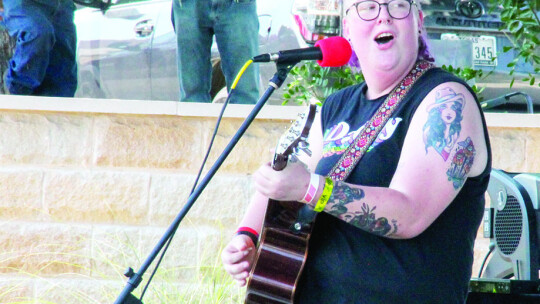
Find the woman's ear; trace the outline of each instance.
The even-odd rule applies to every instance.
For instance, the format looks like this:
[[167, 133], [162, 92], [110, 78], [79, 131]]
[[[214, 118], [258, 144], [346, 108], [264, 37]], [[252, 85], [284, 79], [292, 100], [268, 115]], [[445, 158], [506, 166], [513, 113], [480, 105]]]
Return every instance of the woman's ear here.
[[424, 19], [422, 10], [418, 10], [418, 17], [419, 15], [418, 22], [418, 28], [421, 29], [423, 28], [423, 22], [424, 24], [423, 17]]

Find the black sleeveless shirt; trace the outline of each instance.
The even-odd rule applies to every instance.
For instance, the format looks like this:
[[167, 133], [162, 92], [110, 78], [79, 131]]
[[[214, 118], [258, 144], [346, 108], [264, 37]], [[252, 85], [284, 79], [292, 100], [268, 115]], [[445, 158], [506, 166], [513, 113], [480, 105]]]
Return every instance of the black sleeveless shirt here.
[[[465, 303], [473, 260], [473, 247], [484, 209], [484, 194], [487, 188], [491, 166], [491, 151], [485, 121], [482, 115], [485, 137], [488, 149], [488, 163], [483, 173], [475, 178], [468, 178], [457, 196], [439, 217], [425, 231], [415, 238], [401, 240], [385, 238], [371, 234], [323, 212], [318, 216], [310, 242], [308, 258], [296, 294], [296, 303]], [[376, 140], [349, 176], [345, 182], [370, 186], [388, 187], [397, 166], [404, 141], [412, 118], [418, 106], [428, 93], [438, 85], [447, 82], [457, 82], [463, 84], [474, 94], [467, 84], [453, 75], [437, 67], [426, 72], [414, 85], [398, 107]], [[372, 117], [387, 96], [372, 100], [365, 98], [366, 84], [362, 83], [342, 90], [328, 97], [322, 108], [321, 116], [324, 135], [323, 157], [318, 164], [316, 173], [326, 176], [364, 124]]]

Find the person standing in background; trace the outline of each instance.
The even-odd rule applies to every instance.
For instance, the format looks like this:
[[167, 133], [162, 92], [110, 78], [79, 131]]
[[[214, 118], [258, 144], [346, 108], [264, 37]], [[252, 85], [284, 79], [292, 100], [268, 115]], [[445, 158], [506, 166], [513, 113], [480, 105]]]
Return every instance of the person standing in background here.
[[[4, 75], [5, 72], [8, 68], [8, 60], [12, 57], [14, 46], [14, 39], [11, 38], [7, 30], [4, 26], [2, 21], [4, 9], [3, 6], [3, 1], [0, 0], [0, 75]], [[4, 94], [9, 93], [4, 83], [4, 79], [0, 76], [0, 94]]]
[[[229, 91], [237, 74], [246, 62], [258, 53], [258, 32], [259, 26], [255, 0], [173, 0], [172, 16], [177, 38], [177, 59], [180, 90], [180, 101], [195, 102], [212, 102], [210, 93], [212, 68], [211, 59], [211, 49], [213, 36], [215, 36], [221, 59], [221, 65]], [[237, 85], [234, 93], [230, 102], [240, 104], [253, 104], [257, 102], [259, 95], [259, 75], [257, 65], [247, 68]]]
[[76, 8], [72, 0], [3, 0], [4, 11], [3, 16], [3, 22], [11, 37], [15, 38], [15, 47], [4, 76], [4, 82], [7, 90], [10, 94], [67, 97], [73, 97], [77, 87], [76, 40], [76, 31], [74, 21], [74, 12]]

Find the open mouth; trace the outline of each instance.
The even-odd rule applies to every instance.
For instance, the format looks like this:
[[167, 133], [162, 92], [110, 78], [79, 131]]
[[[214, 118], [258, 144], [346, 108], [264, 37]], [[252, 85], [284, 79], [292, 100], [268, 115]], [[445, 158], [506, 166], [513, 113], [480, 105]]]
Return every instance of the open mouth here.
[[388, 33], [380, 33], [375, 39], [375, 41], [379, 44], [385, 44], [389, 42], [394, 39], [394, 36], [392, 34]]

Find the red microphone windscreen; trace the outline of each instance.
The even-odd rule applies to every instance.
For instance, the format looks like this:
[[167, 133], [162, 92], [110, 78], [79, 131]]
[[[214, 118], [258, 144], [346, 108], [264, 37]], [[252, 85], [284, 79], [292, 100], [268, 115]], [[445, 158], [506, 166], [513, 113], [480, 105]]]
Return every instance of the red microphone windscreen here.
[[339, 67], [344, 65], [348, 63], [352, 54], [352, 50], [350, 45], [348, 41], [344, 38], [339, 36], [334, 36], [328, 38], [317, 41], [315, 44], [316, 47], [319, 47], [323, 55], [323, 59], [317, 61], [320, 66], [325, 67]]

